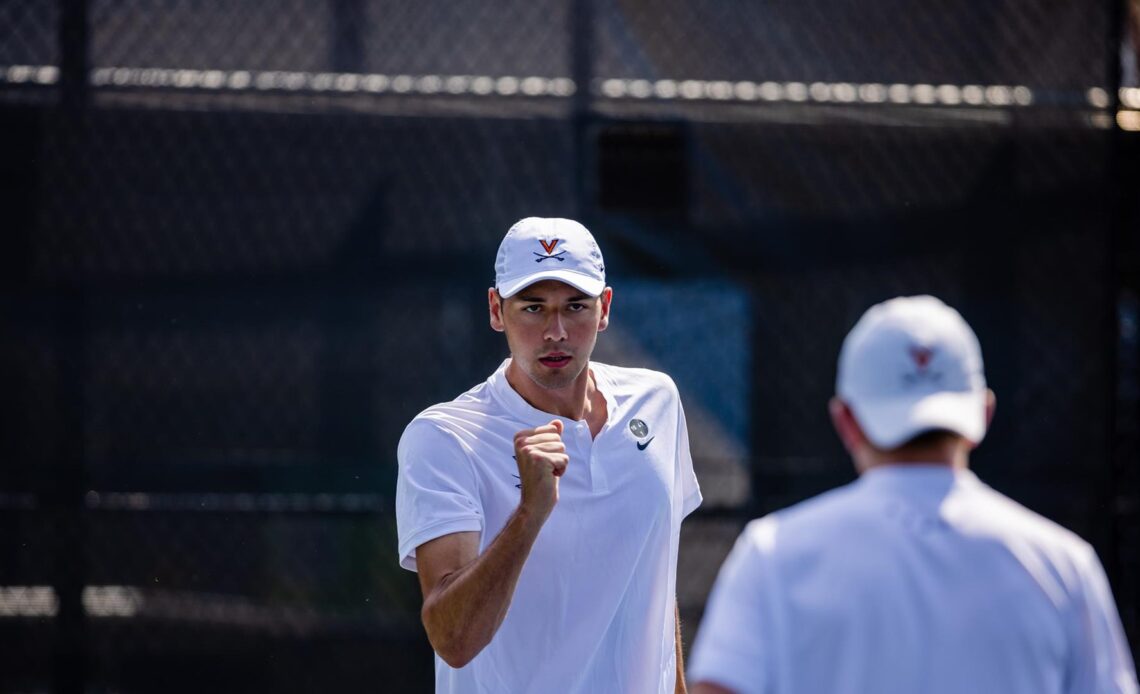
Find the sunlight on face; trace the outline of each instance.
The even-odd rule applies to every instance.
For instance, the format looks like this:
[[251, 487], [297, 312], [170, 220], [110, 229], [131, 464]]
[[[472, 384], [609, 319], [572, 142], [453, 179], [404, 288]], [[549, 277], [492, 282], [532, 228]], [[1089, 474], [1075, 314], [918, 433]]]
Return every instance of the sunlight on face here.
[[612, 292], [607, 288], [600, 297], [591, 297], [571, 286], [554, 280], [546, 280], [527, 287], [508, 299], [500, 300], [496, 293], [490, 297], [492, 328], [505, 332], [514, 364], [535, 384], [545, 389], [557, 389], [567, 387], [583, 375], [595, 345], [598, 333], [608, 325], [609, 302]]

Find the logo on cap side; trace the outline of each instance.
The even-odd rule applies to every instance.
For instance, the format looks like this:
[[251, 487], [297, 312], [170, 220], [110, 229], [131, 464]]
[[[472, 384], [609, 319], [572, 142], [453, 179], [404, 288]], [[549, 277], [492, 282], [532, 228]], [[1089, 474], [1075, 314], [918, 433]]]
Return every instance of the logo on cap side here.
[[555, 259], [561, 262], [565, 262], [564, 256], [566, 252], [565, 250], [555, 254], [554, 251], [562, 239], [555, 238], [550, 240], [538, 239], [546, 255], [535, 252], [532, 253], [537, 256], [536, 263], [540, 263], [545, 260]]

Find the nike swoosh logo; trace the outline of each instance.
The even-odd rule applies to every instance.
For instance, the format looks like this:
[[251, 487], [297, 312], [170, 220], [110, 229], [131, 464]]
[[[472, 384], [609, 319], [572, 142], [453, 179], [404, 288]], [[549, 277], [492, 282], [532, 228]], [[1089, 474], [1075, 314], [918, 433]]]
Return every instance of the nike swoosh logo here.
[[656, 438], [652, 437], [644, 442], [637, 442], [637, 448], [642, 451], [646, 449], [649, 444]]

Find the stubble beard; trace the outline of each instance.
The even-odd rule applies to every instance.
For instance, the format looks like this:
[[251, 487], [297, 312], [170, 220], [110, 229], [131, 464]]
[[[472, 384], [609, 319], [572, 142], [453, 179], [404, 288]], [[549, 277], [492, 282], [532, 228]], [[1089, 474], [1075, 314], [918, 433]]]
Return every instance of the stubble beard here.
[[531, 367], [523, 370], [533, 383], [546, 390], [558, 390], [568, 387], [578, 379], [586, 368], [587, 362], [583, 361], [580, 366], [573, 367], [557, 371], [547, 371], [536, 358]]

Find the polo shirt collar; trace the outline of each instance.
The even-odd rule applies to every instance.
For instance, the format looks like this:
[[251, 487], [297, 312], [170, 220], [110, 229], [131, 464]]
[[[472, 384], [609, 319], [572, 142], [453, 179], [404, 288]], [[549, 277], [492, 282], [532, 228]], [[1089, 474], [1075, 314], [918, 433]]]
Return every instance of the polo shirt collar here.
[[[535, 408], [522, 397], [507, 381], [505, 371], [511, 360], [508, 356], [487, 380], [494, 398], [513, 416], [529, 426], [536, 427], [550, 422], [552, 417], [559, 416]], [[590, 362], [587, 367], [592, 370], [595, 380], [595, 385], [601, 392], [607, 404], [607, 423], [603, 427], [603, 431], [607, 428], [614, 415], [616, 403], [611, 393], [611, 383], [596, 363]], [[576, 421], [564, 417], [558, 417], [565, 422], [572, 423]]]

